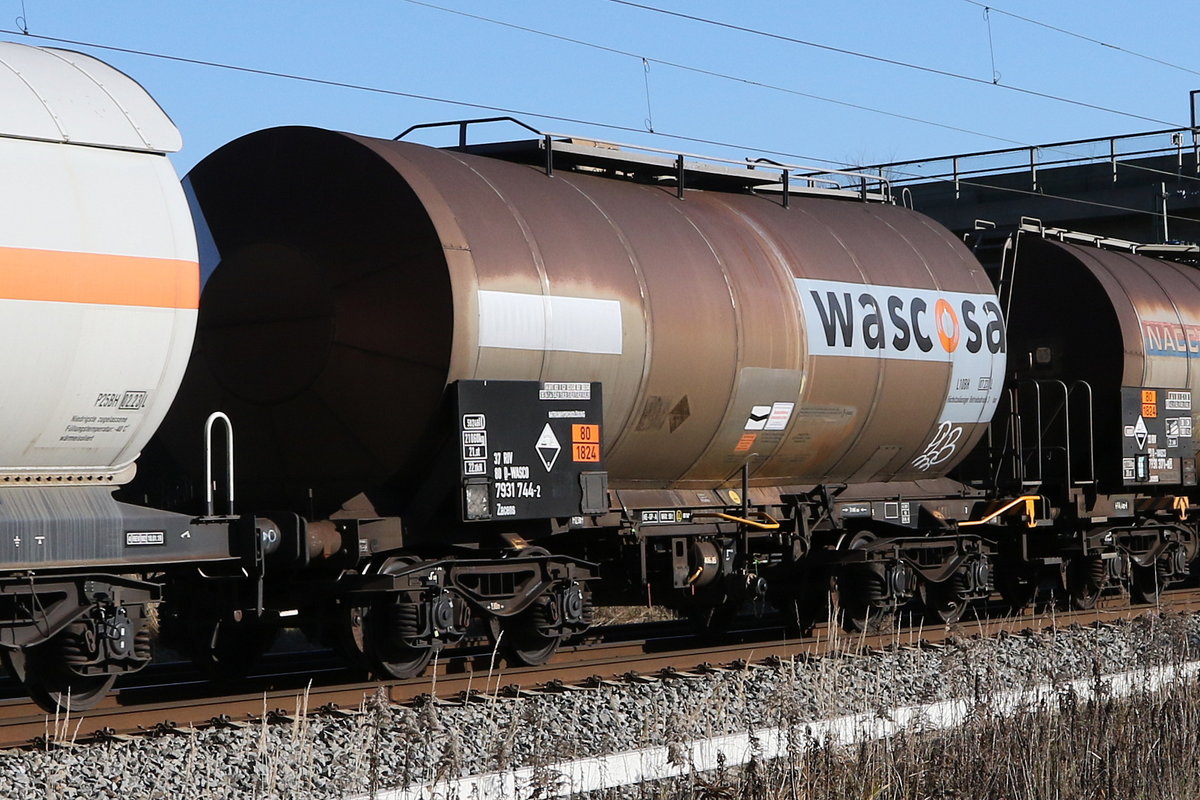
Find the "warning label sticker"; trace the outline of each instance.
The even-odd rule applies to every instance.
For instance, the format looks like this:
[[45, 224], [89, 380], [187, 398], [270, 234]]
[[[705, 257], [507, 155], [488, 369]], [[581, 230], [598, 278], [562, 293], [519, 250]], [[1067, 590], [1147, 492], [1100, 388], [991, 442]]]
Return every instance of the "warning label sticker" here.
[[743, 429], [754, 431], [761, 430], [778, 431], [786, 429], [795, 407], [795, 402], [776, 402], [771, 405], [755, 405], [751, 409]]
[[551, 471], [562, 448], [549, 423], [547, 423], [543, 429], [535, 445], [536, 450], [547, 471]]

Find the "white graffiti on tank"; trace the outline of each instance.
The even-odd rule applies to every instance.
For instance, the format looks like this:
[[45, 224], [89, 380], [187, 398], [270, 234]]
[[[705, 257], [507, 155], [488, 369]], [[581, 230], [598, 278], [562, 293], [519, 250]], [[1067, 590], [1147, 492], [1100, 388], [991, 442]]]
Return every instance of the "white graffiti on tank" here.
[[933, 438], [927, 446], [924, 452], [911, 463], [924, 472], [935, 466], [944, 462], [953, 456], [956, 451], [956, 446], [963, 433], [962, 427], [954, 425], [948, 421], [942, 421], [939, 426]]

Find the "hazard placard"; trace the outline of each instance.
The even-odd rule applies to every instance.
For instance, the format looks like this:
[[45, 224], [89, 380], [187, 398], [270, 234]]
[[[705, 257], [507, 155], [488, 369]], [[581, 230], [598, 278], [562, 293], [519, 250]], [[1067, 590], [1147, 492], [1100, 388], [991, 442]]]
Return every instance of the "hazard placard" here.
[[608, 510], [601, 439], [602, 401], [601, 384], [544, 384], [534, 381], [457, 381], [455, 391], [459, 424], [458, 449], [462, 490], [462, 521], [538, 519], [579, 516], [586, 508]]
[[576, 462], [581, 462], [598, 463], [600, 460], [600, 448], [598, 444], [590, 444], [572, 443], [572, 460]]
[[599, 443], [600, 437], [600, 426], [592, 424], [572, 424], [572, 441], [575, 443]]

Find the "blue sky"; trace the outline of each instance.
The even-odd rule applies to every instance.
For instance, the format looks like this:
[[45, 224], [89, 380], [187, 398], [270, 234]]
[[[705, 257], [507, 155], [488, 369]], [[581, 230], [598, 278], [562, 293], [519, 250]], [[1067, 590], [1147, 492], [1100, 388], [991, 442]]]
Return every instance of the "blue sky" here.
[[[795, 162], [861, 164], [1136, 132], [1189, 124], [1189, 90], [1200, 88], [1200, 57], [1186, 32], [1200, 28], [1200, 3], [1002, 0], [988, 12], [976, 0], [796, 1], [635, 0], [642, 5], [774, 34], [775, 38], [641, 8], [618, 0], [438, 0], [343, 3], [172, 0], [168, 3], [61, 0], [0, 0], [0, 38], [81, 49], [127, 72], [146, 86], [184, 132], [185, 150], [173, 158], [181, 173], [222, 143], [252, 130], [281, 124], [308, 124], [388, 137], [418, 122], [494, 115], [490, 110], [252, 74], [39, 39], [37, 35], [150, 52], [519, 111], [526, 121], [545, 130], [737, 158], [766, 153]], [[814, 43], [926, 68], [921, 70], [823, 49]], [[1024, 16], [1076, 36], [1026, 22], [1011, 15]], [[14, 35], [23, 16], [30, 36]], [[706, 141], [672, 140], [665, 133]]]

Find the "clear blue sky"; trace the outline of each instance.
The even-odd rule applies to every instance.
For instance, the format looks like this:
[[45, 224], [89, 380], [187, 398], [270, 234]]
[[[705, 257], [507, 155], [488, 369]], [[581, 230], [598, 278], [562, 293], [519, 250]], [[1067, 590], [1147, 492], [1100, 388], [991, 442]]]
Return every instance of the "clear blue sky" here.
[[[429, 4], [395, 0], [343, 3], [172, 0], [164, 3], [63, 0], [0, 0], [0, 38], [81, 49], [123, 69], [146, 86], [183, 131], [185, 150], [174, 159], [181, 173], [225, 141], [252, 130], [280, 124], [307, 124], [390, 137], [413, 123], [493, 115], [493, 111], [239, 72], [39, 39], [38, 35], [220, 63], [520, 111], [528, 123], [549, 130], [739, 158], [752, 153], [785, 153], [794, 162], [872, 163], [1189, 125], [1188, 90], [1200, 88], [1200, 52], [1195, 43], [1200, 4], [1192, 2], [1089, 0], [1002, 0], [988, 12], [972, 0], [812, 0], [805, 2], [686, 0], [635, 0], [644, 5], [973, 78], [964, 80], [665, 14], [611, 0], [432, 0]], [[1124, 112], [1126, 116], [1003, 88], [1014, 87]], [[462, 15], [473, 15], [601, 46], [608, 51]], [[729, 148], [650, 135], [654, 131], [731, 144]], [[1077, 35], [1052, 30], [1011, 16], [1017, 14]], [[22, 16], [30, 36], [13, 35]]]

